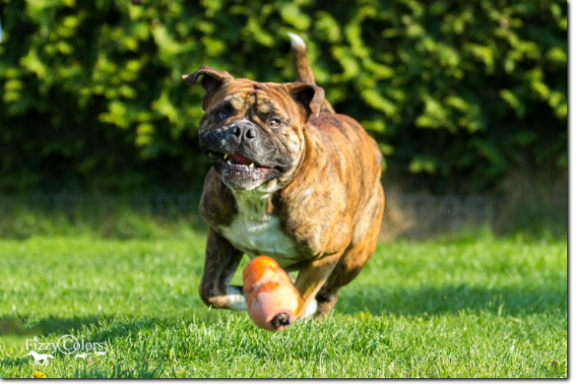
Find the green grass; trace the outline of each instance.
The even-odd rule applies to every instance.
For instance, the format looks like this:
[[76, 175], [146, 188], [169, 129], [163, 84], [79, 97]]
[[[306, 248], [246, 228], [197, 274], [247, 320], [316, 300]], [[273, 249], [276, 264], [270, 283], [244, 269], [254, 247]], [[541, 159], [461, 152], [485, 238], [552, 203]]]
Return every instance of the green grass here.
[[[0, 318], [17, 317], [30, 329], [43, 330], [36, 335], [41, 342], [57, 342], [62, 335], [71, 334], [86, 341], [106, 342], [107, 354], [80, 359], [56, 352], [48, 366], [35, 365], [26, 348], [24, 336], [0, 336], [0, 376], [12, 378], [30, 377], [35, 369], [50, 377], [337, 377], [567, 378], [567, 241], [527, 241], [512, 238], [501, 240], [488, 236], [475, 240], [382, 244], [357, 279], [340, 292], [340, 299], [330, 317], [320, 322], [305, 321], [277, 334], [256, 329], [244, 312], [209, 310], [198, 297], [197, 290], [203, 264], [204, 237], [196, 236], [189, 240], [143, 241], [92, 240], [86, 237], [33, 238], [22, 241], [0, 240]], [[241, 284], [238, 272], [233, 282]]]

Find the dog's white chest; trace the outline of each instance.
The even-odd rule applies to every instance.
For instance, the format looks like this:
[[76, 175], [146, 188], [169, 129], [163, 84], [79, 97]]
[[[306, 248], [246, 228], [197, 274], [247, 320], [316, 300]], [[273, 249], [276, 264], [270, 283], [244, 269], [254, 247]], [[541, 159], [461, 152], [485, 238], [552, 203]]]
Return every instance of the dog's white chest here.
[[274, 215], [266, 216], [266, 197], [253, 191], [247, 191], [249, 192], [235, 193], [238, 205], [238, 212], [230, 225], [226, 227], [220, 227], [220, 231], [225, 238], [229, 241], [237, 248], [253, 258], [258, 255], [267, 255], [273, 257], [282, 267], [294, 262], [298, 255], [291, 240], [282, 232], [280, 225], [280, 219]]

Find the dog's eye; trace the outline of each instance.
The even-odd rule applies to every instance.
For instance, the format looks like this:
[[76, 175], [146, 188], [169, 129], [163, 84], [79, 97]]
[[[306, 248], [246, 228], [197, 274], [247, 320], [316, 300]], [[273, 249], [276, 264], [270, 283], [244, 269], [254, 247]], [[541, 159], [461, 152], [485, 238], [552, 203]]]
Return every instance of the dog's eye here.
[[224, 111], [220, 111], [216, 113], [216, 117], [221, 120], [222, 120], [228, 117], [228, 116]]
[[280, 125], [280, 121], [276, 119], [272, 119], [268, 121], [267, 125], [271, 127], [276, 127]]

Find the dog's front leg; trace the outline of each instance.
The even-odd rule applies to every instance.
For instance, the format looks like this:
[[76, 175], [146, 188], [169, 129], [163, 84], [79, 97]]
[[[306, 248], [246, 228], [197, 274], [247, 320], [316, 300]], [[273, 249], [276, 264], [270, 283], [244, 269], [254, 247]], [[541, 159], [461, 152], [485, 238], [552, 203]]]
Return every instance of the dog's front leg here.
[[231, 246], [230, 242], [210, 228], [208, 233], [206, 251], [205, 263], [201, 283], [199, 287], [199, 292], [202, 299], [207, 305], [216, 308], [220, 308], [236, 310], [242, 310], [246, 309], [246, 301], [242, 293], [242, 288], [228, 285], [237, 268], [244, 253]]
[[340, 252], [326, 257], [319, 260], [309, 262], [305, 267], [301, 269], [295, 283], [295, 286], [301, 295], [302, 301], [302, 306], [298, 318], [306, 318], [311, 317], [316, 313], [317, 303], [315, 297], [317, 293], [324, 284], [341, 256], [344, 252]]

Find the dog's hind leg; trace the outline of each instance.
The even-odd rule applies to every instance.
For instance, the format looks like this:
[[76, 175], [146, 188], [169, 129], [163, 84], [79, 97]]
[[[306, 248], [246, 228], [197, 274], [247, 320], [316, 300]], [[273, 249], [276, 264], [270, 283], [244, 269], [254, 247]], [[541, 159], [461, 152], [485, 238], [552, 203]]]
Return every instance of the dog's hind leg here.
[[372, 255], [376, 247], [380, 229], [384, 207], [384, 195], [382, 187], [378, 181], [376, 192], [368, 206], [364, 209], [364, 213], [355, 226], [353, 233], [352, 241], [338, 262], [325, 283], [316, 296], [318, 307], [315, 316], [317, 318], [326, 315], [332, 310], [338, 299], [338, 290], [343, 286], [351, 282], [358, 274]]
[[[315, 300], [317, 293], [322, 287], [342, 255], [342, 251], [318, 260], [308, 262], [300, 271], [294, 285], [300, 294], [302, 301], [299, 318], [303, 318], [308, 317], [315, 312], [314, 308]], [[309, 308], [310, 304], [314, 310]]]

